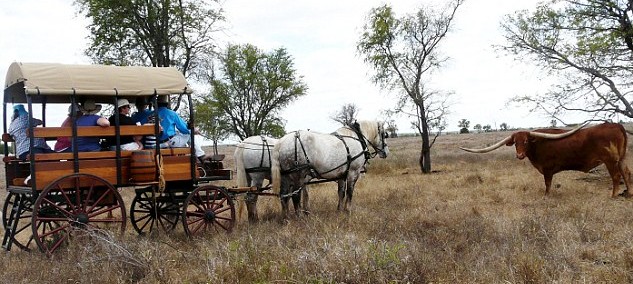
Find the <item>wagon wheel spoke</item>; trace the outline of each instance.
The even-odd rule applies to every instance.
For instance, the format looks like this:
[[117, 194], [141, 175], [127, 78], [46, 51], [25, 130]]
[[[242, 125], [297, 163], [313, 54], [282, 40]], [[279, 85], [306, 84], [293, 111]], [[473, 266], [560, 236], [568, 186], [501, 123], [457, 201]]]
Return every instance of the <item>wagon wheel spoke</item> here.
[[164, 193], [152, 192], [149, 190], [145, 189], [146, 191], [141, 192], [136, 195], [132, 202], [131, 211], [131, 221], [134, 228], [139, 234], [143, 234], [153, 232], [157, 230], [164, 232], [171, 232], [176, 226], [178, 221], [177, 214], [178, 214], [178, 205], [172, 202], [177, 202], [169, 198], [168, 199], [169, 193]]
[[[70, 238], [87, 230], [100, 233], [105, 229], [118, 229], [119, 233], [124, 231], [126, 223], [126, 211], [121, 197], [117, 190], [108, 182], [94, 175], [78, 173], [62, 177], [47, 185], [34, 203], [31, 224], [35, 242], [40, 249], [49, 255], [67, 245]], [[100, 238], [87, 237], [89, 241], [99, 242]]]

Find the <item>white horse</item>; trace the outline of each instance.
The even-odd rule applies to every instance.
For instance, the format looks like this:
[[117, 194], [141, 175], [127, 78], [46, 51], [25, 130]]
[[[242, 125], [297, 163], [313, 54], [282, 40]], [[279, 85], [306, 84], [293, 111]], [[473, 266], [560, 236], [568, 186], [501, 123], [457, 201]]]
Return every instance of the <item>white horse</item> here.
[[[234, 158], [236, 166], [237, 182], [237, 187], [256, 187], [261, 190], [270, 186], [271, 180], [271, 153], [278, 139], [264, 136], [252, 136], [245, 139], [239, 144], [238, 144], [234, 153]], [[245, 201], [247, 208], [249, 222], [254, 222], [258, 221], [257, 207], [258, 193], [247, 193]], [[304, 204], [303, 209], [306, 213], [309, 211], [307, 207], [308, 196], [307, 187], [303, 192], [302, 196]], [[264, 186], [264, 180], [268, 180], [268, 184]]]
[[[271, 162], [271, 152], [275, 144], [278, 140], [274, 138], [262, 136], [252, 136], [243, 140], [236, 148], [234, 155], [234, 159], [236, 164], [237, 182], [237, 187], [252, 187], [263, 188], [263, 183], [266, 178], [270, 184], [271, 176], [270, 172]], [[246, 202], [249, 222], [254, 222], [258, 220], [258, 216], [256, 208], [258, 198], [257, 194], [248, 193], [246, 196]]]
[[284, 218], [288, 213], [288, 200], [291, 196], [294, 199], [298, 192], [305, 183], [315, 178], [324, 181], [337, 181], [339, 200], [337, 210], [349, 211], [351, 206], [354, 187], [368, 160], [376, 154], [385, 159], [388, 155], [389, 149], [385, 142], [385, 132], [382, 122], [372, 121], [359, 121], [352, 126], [339, 128], [334, 134], [324, 134], [307, 131], [298, 131], [287, 134], [278, 141], [273, 151], [272, 160], [272, 183], [273, 191], [280, 194]]

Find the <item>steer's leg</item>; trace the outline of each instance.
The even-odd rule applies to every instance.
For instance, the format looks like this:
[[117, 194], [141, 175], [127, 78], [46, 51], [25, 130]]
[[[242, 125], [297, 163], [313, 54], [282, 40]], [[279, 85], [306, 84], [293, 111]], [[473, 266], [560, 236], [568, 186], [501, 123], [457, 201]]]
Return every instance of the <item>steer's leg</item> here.
[[619, 166], [621, 175], [623, 177], [626, 189], [623, 193], [624, 196], [628, 198], [633, 196], [631, 193], [631, 182], [630, 170], [624, 161], [620, 161]]
[[619, 191], [619, 185], [621, 177], [620, 172], [620, 167], [618, 162], [607, 162], [609, 163], [605, 163], [605, 165], [612, 179], [613, 188], [612, 191], [612, 198], [618, 197]]
[[548, 195], [550, 191], [552, 181], [553, 177], [553, 174], [548, 173], [544, 173], [544, 179], [546, 188], [545, 189], [545, 195]]

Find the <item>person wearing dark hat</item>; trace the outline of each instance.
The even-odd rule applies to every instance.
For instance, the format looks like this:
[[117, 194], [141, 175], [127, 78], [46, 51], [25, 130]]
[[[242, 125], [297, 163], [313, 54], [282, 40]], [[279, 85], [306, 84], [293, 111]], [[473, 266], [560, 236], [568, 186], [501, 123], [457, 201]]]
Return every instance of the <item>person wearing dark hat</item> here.
[[[54, 151], [57, 152], [69, 152], [71, 149], [71, 138], [69, 137], [58, 137], [54, 146]], [[74, 108], [71, 104], [68, 109], [68, 115], [66, 119], [62, 122], [61, 127], [72, 127], [72, 119], [73, 109], [76, 113], [77, 117], [81, 116], [81, 113], [78, 106], [74, 106]]]
[[143, 125], [149, 123], [149, 120], [153, 113], [153, 111], [149, 109], [150, 103], [145, 97], [138, 97], [136, 100], [135, 105], [137, 109], [137, 113], [136, 111], [132, 116], [132, 119], [136, 122], [137, 122]]
[[[101, 110], [101, 105], [95, 104], [94, 100], [89, 99], [84, 102], [81, 106], [81, 110], [83, 115], [77, 118], [76, 122], [78, 127], [85, 126], [97, 126], [106, 127], [110, 126], [109, 120], [96, 114]], [[100, 151], [101, 147], [99, 143], [100, 141], [99, 137], [77, 137], [76, 142], [77, 150], [81, 152], [86, 151]]]
[[[119, 125], [136, 125], [136, 122], [129, 116], [131, 107], [129, 101], [126, 99], [119, 99], [117, 102], [117, 113], [113, 114], [108, 120], [109, 120], [110, 125], [116, 125], [116, 117], [118, 115]], [[141, 150], [143, 147], [141, 142], [142, 136], [120, 136], [120, 142], [121, 150], [127, 150], [131, 151], [136, 150]], [[107, 142], [111, 150], [116, 150], [116, 137], [112, 136], [106, 139]]]
[[[46, 143], [43, 138], [35, 138], [33, 148], [30, 148], [30, 142], [27, 136], [27, 130], [29, 126], [29, 115], [22, 104], [18, 104], [13, 106], [14, 113], [8, 131], [15, 142], [16, 146], [16, 154], [20, 160], [25, 160], [30, 152], [37, 153], [52, 153], [53, 151]], [[43, 121], [33, 118], [32, 120], [33, 126], [41, 125]]]
[[[151, 104], [146, 97], [138, 97], [135, 103], [137, 110], [132, 116], [132, 118], [136, 123], [140, 123], [141, 125], [150, 124], [154, 124], [155, 122], [154, 112], [149, 108]], [[156, 148], [156, 136], [152, 135], [145, 135], [142, 140], [144, 148], [151, 149]]]

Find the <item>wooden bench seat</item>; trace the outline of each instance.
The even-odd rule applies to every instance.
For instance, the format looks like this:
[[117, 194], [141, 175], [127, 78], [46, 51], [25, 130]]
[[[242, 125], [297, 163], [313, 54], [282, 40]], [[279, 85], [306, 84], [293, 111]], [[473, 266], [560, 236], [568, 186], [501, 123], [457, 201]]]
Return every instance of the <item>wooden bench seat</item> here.
[[[41, 138], [72, 137], [72, 127], [35, 127], [33, 130], [34, 137]], [[102, 127], [98, 126], [81, 126], [77, 128], [77, 137], [100, 137], [115, 136], [115, 126]], [[146, 124], [141, 126], [133, 125], [124, 125], [120, 126], [120, 136], [151, 135], [155, 134], [155, 124]]]
[[[73, 159], [73, 152], [66, 152], [62, 153], [41, 153], [35, 154], [35, 161], [37, 161], [71, 160]], [[81, 160], [92, 159], [103, 159], [116, 158], [116, 151], [96, 151], [92, 152], [79, 152], [77, 157]], [[190, 148], [166, 148], [160, 150], [162, 156], [169, 156], [186, 155], [190, 154]], [[132, 155], [133, 151], [121, 151], [120, 158], [128, 158]]]
[[[96, 175], [115, 185], [129, 185], [134, 183], [130, 171], [132, 163], [131, 159], [133, 151], [121, 151], [117, 162], [117, 151], [97, 151], [93, 152], [78, 152], [79, 172]], [[59, 177], [69, 175], [74, 172], [74, 153], [39, 153], [34, 155], [35, 178], [37, 190], [41, 190]], [[191, 148], [167, 148], [160, 149], [163, 160], [162, 166], [165, 180], [170, 181], [191, 180]], [[37, 138], [52, 139], [59, 137], [72, 137], [72, 127], [38, 127], [33, 129], [33, 136]], [[116, 136], [115, 127], [88, 126], [88, 127], [77, 127], [77, 136], [84, 137], [99, 137]], [[120, 126], [120, 136], [143, 135], [155, 135], [155, 125], [149, 124], [140, 126], [131, 125]], [[28, 175], [29, 161], [25, 163], [10, 156], [4, 159], [11, 167], [27, 169], [26, 174], [22, 173], [11, 176], [12, 179], [22, 178]], [[3, 140], [11, 138], [8, 134], [4, 134]], [[199, 178], [199, 173], [195, 170], [194, 174]], [[146, 149], [154, 153], [155, 149]], [[121, 177], [116, 178], [119, 172]]]

